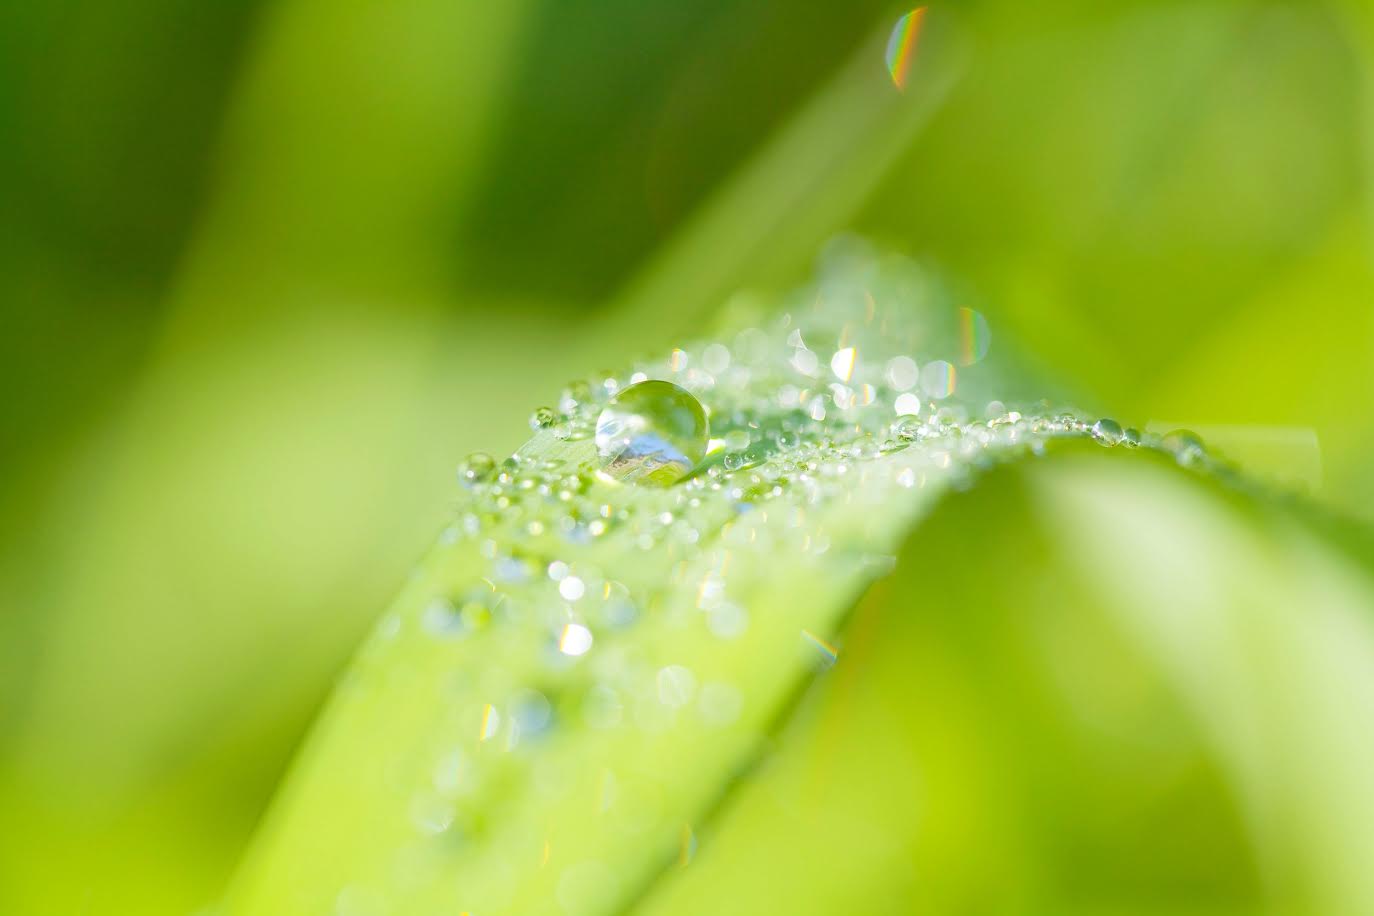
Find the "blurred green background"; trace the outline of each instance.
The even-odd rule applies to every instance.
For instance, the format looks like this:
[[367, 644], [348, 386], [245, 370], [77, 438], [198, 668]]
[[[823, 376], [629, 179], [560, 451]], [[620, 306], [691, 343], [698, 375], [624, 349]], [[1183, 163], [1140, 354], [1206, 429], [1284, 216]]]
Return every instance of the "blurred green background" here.
[[1347, 516], [1374, 519], [1374, 100], [1374, 16], [1362, 2], [974, 2], [937, 5], [916, 80], [899, 93], [884, 70], [883, 45], [903, 7], [885, 2], [556, 2], [60, 0], [7, 4], [0, 16], [0, 696], [0, 912], [187, 912], [215, 900], [332, 679], [445, 516], [456, 459], [467, 450], [510, 451], [526, 436], [525, 418], [569, 378], [693, 334], [736, 289], [778, 293], [808, 274], [817, 249], [838, 231], [855, 231], [938, 266], [1057, 392], [1128, 422], [1312, 429], [1321, 445], [1316, 499]]

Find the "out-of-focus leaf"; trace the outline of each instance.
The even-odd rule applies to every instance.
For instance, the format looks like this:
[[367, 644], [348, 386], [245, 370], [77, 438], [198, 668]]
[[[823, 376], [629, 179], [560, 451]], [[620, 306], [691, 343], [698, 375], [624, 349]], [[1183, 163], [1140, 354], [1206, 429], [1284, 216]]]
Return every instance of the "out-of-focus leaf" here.
[[967, 303], [985, 312], [995, 327], [1018, 338], [1045, 371], [1087, 403], [1141, 420], [1312, 426], [1320, 440], [1334, 501], [1369, 514], [1368, 426], [1369, 359], [1368, 302], [1374, 282], [1368, 245], [1370, 219], [1361, 191], [1367, 175], [1368, 42], [1361, 53], [1348, 20], [1323, 3], [1026, 4], [981, 3], [968, 22], [975, 39], [966, 77], [867, 204], [856, 226], [877, 237], [900, 238], [906, 250], [935, 260], [960, 279]]
[[941, 9], [922, 29], [906, 93], [897, 91], [878, 62], [889, 33], [887, 24], [864, 43], [850, 61], [768, 145], [724, 184], [627, 287], [615, 312], [638, 317], [657, 303], [678, 303], [686, 307], [674, 317], [679, 334], [692, 333], [691, 319], [747, 283], [777, 288], [791, 283], [809, 264], [816, 250], [840, 227], [845, 227], [880, 185], [961, 76], [969, 49], [958, 16]]
[[[865, 146], [867, 128], [851, 132], [866, 110], [891, 102], [893, 93], [882, 86], [881, 49], [872, 49], [873, 33], [890, 7], [882, 0], [799, 6], [786, 0], [716, 0], [688, 5], [645, 4], [636, 0], [603, 0], [594, 9], [545, 1], [525, 28], [521, 66], [512, 75], [504, 108], [490, 138], [479, 198], [462, 224], [454, 254], [463, 267], [464, 283], [502, 298], [520, 296], [583, 304], [584, 310], [616, 293], [625, 280], [680, 235], [695, 213], [797, 117], [834, 80], [837, 61], [864, 61], [873, 90], [864, 98], [849, 97], [859, 111], [831, 110], [832, 130], [812, 139], [825, 149]], [[800, 184], [816, 188], [816, 182], [795, 173]], [[680, 293], [672, 299], [699, 305]]]
[[[12, 815], [3, 842], [0, 909], [17, 912], [184, 911], [214, 895], [330, 675], [438, 519], [454, 429], [439, 342], [450, 330], [439, 308], [443, 243], [430, 231], [445, 198], [463, 196], [524, 9], [520, 2], [476, 10], [427, 1], [339, 6], [305, 0], [274, 8], [229, 114], [214, 200], [188, 253], [140, 385], [61, 473], [57, 494], [34, 524], [52, 570], [43, 592], [26, 594], [18, 625], [38, 660], [6, 701], [17, 709], [0, 771], [0, 805]], [[472, 322], [474, 349], [484, 323]]]
[[[1343, 626], [1347, 651], [1374, 656], [1369, 622], [1357, 613], [1369, 590], [1368, 574], [1291, 518], [1141, 460], [1106, 465], [1081, 456], [990, 480], [987, 495], [956, 500], [922, 523], [936, 496], [969, 482], [964, 470], [1089, 431], [1089, 424], [990, 405], [988, 423], [960, 421], [996, 380], [968, 357], [957, 375], [961, 398], [893, 423], [911, 385], [892, 356], [917, 341], [922, 365], [940, 368], [930, 277], [908, 263], [837, 248], [817, 284], [790, 298], [806, 305], [765, 332], [753, 329], [637, 367], [637, 377], [678, 379], [704, 398], [720, 448], [687, 483], [666, 489], [618, 485], [600, 467], [591, 432], [599, 407], [631, 378], [629, 371], [570, 388], [542, 431], [490, 482], [480, 461], [470, 467], [477, 488], [372, 637], [317, 728], [237, 879], [227, 908], [248, 914], [350, 908], [604, 912], [644, 904], [695, 913], [745, 899], [745, 909], [828, 912], [931, 901], [940, 909], [1321, 909], [1339, 900], [1374, 899], [1355, 865], [1364, 851], [1330, 846], [1374, 801], [1374, 780], [1332, 770], [1342, 791], [1315, 801], [1328, 772], [1300, 759], [1307, 742], [1335, 753], [1355, 719], [1339, 710], [1340, 692], [1374, 689], [1353, 661], [1323, 680], [1308, 670], [1338, 648], [1328, 634]], [[840, 667], [815, 685], [798, 647]], [[1177, 462], [1221, 472], [1197, 447], [1177, 446]], [[1289, 673], [1273, 647], [1313, 639]], [[895, 562], [897, 573], [873, 587], [847, 626], [850, 604]], [[1105, 420], [1091, 434], [1110, 445], [1124, 433]], [[948, 364], [937, 379], [922, 371], [922, 390], [957, 378]], [[965, 327], [956, 351], [971, 355], [977, 330]]]

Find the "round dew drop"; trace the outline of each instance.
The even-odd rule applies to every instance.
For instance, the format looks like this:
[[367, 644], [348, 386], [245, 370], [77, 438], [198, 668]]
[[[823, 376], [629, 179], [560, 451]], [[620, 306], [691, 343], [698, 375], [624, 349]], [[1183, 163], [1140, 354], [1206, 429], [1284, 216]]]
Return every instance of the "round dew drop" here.
[[1117, 422], [1109, 418], [1100, 418], [1091, 428], [1090, 433], [1093, 439], [1104, 446], [1110, 447], [1121, 443], [1124, 437], [1123, 429]]
[[495, 471], [495, 462], [490, 456], [483, 452], [473, 452], [459, 465], [458, 474], [461, 481], [468, 484], [477, 483], [486, 479]]
[[621, 481], [662, 486], [671, 485], [686, 476], [702, 459], [706, 451], [709, 429], [705, 410], [696, 397], [681, 387], [665, 381], [651, 380], [631, 385], [617, 394], [600, 414], [596, 425], [595, 442], [605, 473]]
[[1199, 463], [1206, 455], [1205, 445], [1198, 435], [1188, 430], [1174, 430], [1164, 437], [1161, 444], [1168, 451], [1172, 453], [1179, 464], [1187, 466]]
[[553, 409], [546, 406], [536, 409], [532, 414], [529, 421], [531, 428], [535, 430], [546, 429], [553, 426], [557, 420], [557, 416]]
[[911, 415], [903, 415], [891, 424], [891, 431], [898, 439], [908, 442], [921, 438], [921, 431], [924, 425], [923, 421]]

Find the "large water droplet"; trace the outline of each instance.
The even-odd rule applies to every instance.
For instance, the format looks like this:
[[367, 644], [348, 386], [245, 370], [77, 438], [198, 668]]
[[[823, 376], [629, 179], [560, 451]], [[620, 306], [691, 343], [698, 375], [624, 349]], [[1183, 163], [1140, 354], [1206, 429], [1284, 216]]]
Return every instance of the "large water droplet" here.
[[606, 473], [622, 481], [669, 486], [685, 476], [704, 457], [708, 436], [708, 422], [702, 405], [690, 392], [670, 382], [651, 380], [629, 386], [613, 398], [599, 416], [594, 439]]

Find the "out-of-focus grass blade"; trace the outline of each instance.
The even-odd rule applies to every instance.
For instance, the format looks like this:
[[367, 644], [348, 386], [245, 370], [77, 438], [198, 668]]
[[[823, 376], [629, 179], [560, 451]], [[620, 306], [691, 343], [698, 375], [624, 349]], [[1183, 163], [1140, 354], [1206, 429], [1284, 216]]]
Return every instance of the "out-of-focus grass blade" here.
[[1343, 912], [1374, 906], [1369, 819], [1374, 816], [1371, 733], [1364, 722], [1374, 697], [1374, 579], [1291, 517], [1144, 461], [1086, 455], [999, 471], [968, 494], [949, 499], [909, 540], [894, 574], [860, 603], [840, 663], [807, 703], [756, 780], [741, 785], [716, 820], [698, 828], [699, 852], [689, 867], [671, 872], [648, 901], [648, 913], [690, 913], [722, 908], [792, 912]]
[[927, 16], [905, 92], [896, 89], [882, 63], [892, 24], [886, 21], [835, 76], [766, 147], [709, 198], [700, 211], [629, 285], [604, 321], [622, 332], [615, 337], [633, 351], [661, 338], [647, 336], [642, 316], [654, 312], [671, 331], [693, 334], [708, 309], [744, 284], [790, 282], [824, 241], [847, 224], [943, 101], [962, 73], [967, 53], [957, 14], [944, 7]]
[[301, 0], [270, 9], [225, 130], [216, 193], [173, 289], [168, 324], [152, 347], [141, 384], [63, 476], [59, 498], [39, 524], [54, 574], [42, 599], [25, 606], [40, 659], [16, 703], [20, 711], [0, 769], [0, 805], [7, 813], [0, 864], [0, 908], [8, 912], [183, 911], [214, 895], [330, 675], [438, 519], [452, 451], [451, 405], [437, 346], [448, 325], [437, 305], [444, 253], [436, 224], [447, 195], [462, 198], [527, 4], [512, 2], [476, 8], [422, 0], [342, 5]]

